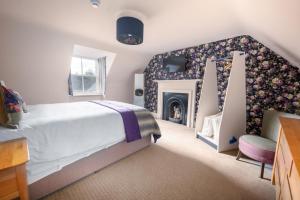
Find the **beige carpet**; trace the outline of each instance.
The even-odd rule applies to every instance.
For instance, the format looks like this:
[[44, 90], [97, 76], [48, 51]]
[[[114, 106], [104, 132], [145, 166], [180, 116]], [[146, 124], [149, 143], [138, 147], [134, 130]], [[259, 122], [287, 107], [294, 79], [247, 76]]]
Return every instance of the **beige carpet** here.
[[[162, 137], [157, 144], [154, 144], [108, 167], [49, 196], [44, 199], [51, 200], [81, 200], [85, 199], [92, 200], [192, 200], [212, 200], [216, 199], [225, 200], [257, 200], [264, 199], [268, 200], [275, 199], [275, 191], [270, 181], [258, 178], [260, 167], [254, 164], [249, 163], [249, 160], [236, 161], [234, 154], [230, 153], [224, 154], [217, 153], [214, 149], [196, 138], [193, 131], [183, 126], [163, 121], [158, 121], [162, 131]], [[271, 169], [266, 169], [266, 177], [271, 177]]]

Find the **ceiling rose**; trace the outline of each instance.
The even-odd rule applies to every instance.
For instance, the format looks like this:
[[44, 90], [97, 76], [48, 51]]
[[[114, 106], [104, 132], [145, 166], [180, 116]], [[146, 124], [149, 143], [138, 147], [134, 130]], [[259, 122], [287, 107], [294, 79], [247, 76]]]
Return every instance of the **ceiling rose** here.
[[92, 5], [92, 7], [97, 8], [98, 8], [100, 4], [100, 0], [90, 0], [90, 1]]

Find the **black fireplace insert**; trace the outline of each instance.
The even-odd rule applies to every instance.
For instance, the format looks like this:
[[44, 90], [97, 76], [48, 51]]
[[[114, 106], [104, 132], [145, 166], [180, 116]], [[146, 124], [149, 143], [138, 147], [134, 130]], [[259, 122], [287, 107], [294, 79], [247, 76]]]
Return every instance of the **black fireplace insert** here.
[[186, 93], [180, 93], [164, 92], [163, 95], [163, 119], [166, 120], [176, 123], [186, 125], [187, 123], [187, 118], [188, 98], [188, 94]]

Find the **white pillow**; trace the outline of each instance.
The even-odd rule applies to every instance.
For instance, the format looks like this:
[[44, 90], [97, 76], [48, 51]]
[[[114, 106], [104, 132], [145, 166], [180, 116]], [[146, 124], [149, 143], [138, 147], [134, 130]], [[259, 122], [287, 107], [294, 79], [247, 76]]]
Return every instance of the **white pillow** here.
[[220, 126], [222, 116], [222, 112], [215, 115], [205, 117], [204, 120], [202, 131], [202, 135], [213, 138], [216, 134], [218, 134]]

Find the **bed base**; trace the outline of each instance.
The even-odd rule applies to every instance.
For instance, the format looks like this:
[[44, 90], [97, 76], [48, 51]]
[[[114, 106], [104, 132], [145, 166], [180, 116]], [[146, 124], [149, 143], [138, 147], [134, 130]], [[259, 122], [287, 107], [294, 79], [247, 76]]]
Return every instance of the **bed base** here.
[[32, 183], [29, 187], [30, 199], [33, 200], [41, 198], [83, 178], [107, 166], [140, 150], [150, 145], [151, 143], [151, 138], [152, 137], [148, 136], [143, 139], [128, 143], [125, 141], [112, 146], [106, 149], [97, 152], [85, 158], [79, 160], [71, 164], [66, 166], [59, 171], [52, 174], [36, 182]]

